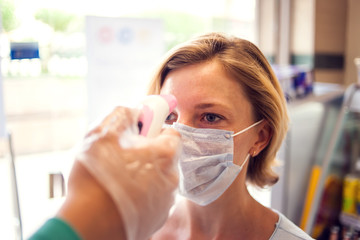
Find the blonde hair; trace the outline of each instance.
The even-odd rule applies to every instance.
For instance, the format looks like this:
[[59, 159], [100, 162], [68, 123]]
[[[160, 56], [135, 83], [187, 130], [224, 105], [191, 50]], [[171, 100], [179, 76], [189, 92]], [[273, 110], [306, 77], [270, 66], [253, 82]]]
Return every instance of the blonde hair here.
[[160, 66], [151, 82], [149, 89], [149, 94], [157, 94], [159, 93], [167, 75], [170, 71], [186, 66], [216, 59], [224, 68], [229, 73], [238, 81], [252, 106], [253, 110], [253, 116], [256, 121], [263, 119], [267, 121], [272, 131], [272, 136], [268, 144], [249, 164], [247, 172], [247, 180], [251, 183], [261, 187], [273, 185], [278, 181], [278, 175], [271, 169], [275, 162], [276, 155], [286, 134], [288, 126], [288, 119], [286, 103], [281, 87], [269, 63], [259, 49], [249, 41], [234, 37], [228, 36], [218, 33], [209, 33], [211, 34], [202, 35], [171, 50], [165, 58]]

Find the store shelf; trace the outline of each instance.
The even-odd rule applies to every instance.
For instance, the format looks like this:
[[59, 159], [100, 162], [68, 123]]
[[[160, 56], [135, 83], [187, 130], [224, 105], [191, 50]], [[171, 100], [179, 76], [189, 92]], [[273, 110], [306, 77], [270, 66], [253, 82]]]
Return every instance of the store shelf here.
[[[341, 179], [350, 171], [356, 155], [356, 149], [360, 140], [355, 133], [360, 131], [360, 115], [353, 111], [351, 106], [355, 105], [359, 106], [360, 96], [360, 87], [356, 85], [351, 85], [345, 90], [336, 85], [322, 84], [314, 85], [314, 92], [303, 101], [310, 101], [310, 103], [316, 102], [320, 109], [322, 106], [324, 110], [323, 118], [321, 120], [317, 138], [311, 159], [312, 170], [320, 170], [319, 176], [314, 177], [310, 174], [307, 190], [312, 186], [317, 186], [311, 194], [307, 194], [304, 201], [307, 205], [301, 216], [301, 223], [307, 233], [311, 234], [315, 238], [321, 236], [329, 226], [323, 226], [314, 233], [315, 226], [321, 226], [317, 223], [328, 221], [330, 225], [339, 220], [343, 224], [360, 231], [360, 217], [356, 217], [344, 214], [340, 216], [335, 216], [339, 208], [339, 201], [335, 201], [331, 203], [330, 199], [341, 196]], [[306, 103], [306, 109], [312, 106]], [[328, 211], [322, 211], [325, 207]], [[329, 214], [330, 211], [335, 214]], [[314, 124], [310, 120], [309, 123]], [[299, 101], [294, 104], [299, 104]], [[336, 184], [332, 183], [334, 180]]]
[[343, 213], [341, 213], [340, 217], [340, 221], [342, 224], [350, 227], [360, 231], [360, 218], [358, 217]]

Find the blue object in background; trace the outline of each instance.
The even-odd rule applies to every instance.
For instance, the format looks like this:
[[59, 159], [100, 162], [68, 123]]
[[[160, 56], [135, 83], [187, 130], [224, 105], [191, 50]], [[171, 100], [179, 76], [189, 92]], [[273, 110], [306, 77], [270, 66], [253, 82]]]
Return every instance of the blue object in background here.
[[280, 83], [285, 95], [287, 102], [290, 102], [294, 100], [303, 98], [307, 96], [313, 92], [313, 74], [312, 70], [304, 67], [292, 65], [285, 66], [271, 65]]
[[29, 59], [40, 58], [39, 53], [39, 47], [38, 42], [12, 42], [10, 46], [11, 49], [10, 54], [11, 59], [13, 60], [18, 59], [16, 60], [25, 59]]

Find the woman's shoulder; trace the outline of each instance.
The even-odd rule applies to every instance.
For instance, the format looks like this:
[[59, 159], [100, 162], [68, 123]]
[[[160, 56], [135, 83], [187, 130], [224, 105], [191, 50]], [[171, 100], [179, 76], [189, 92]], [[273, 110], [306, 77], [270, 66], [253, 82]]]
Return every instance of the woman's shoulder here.
[[276, 225], [275, 230], [272, 235], [270, 239], [271, 240], [310, 240], [314, 239], [312, 238], [306, 233], [287, 218], [282, 214], [280, 212], [274, 211], [279, 215], [279, 219]]

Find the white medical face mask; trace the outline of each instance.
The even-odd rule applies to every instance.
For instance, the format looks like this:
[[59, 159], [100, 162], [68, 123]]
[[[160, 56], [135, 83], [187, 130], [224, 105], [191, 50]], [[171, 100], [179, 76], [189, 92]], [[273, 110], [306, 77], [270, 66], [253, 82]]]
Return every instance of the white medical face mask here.
[[247, 128], [240, 131], [235, 134], [231, 131], [215, 129], [208, 129], [194, 128], [178, 123], [173, 123], [173, 128], [177, 130], [181, 135], [183, 147], [179, 157], [179, 176], [180, 174], [179, 188], [180, 194], [199, 205], [204, 206], [214, 201], [221, 196], [232, 183], [238, 175], [250, 156], [249, 153], [241, 166], [237, 165], [233, 163], [234, 148], [233, 137], [238, 135], [261, 123], [264, 120], [260, 120]]

